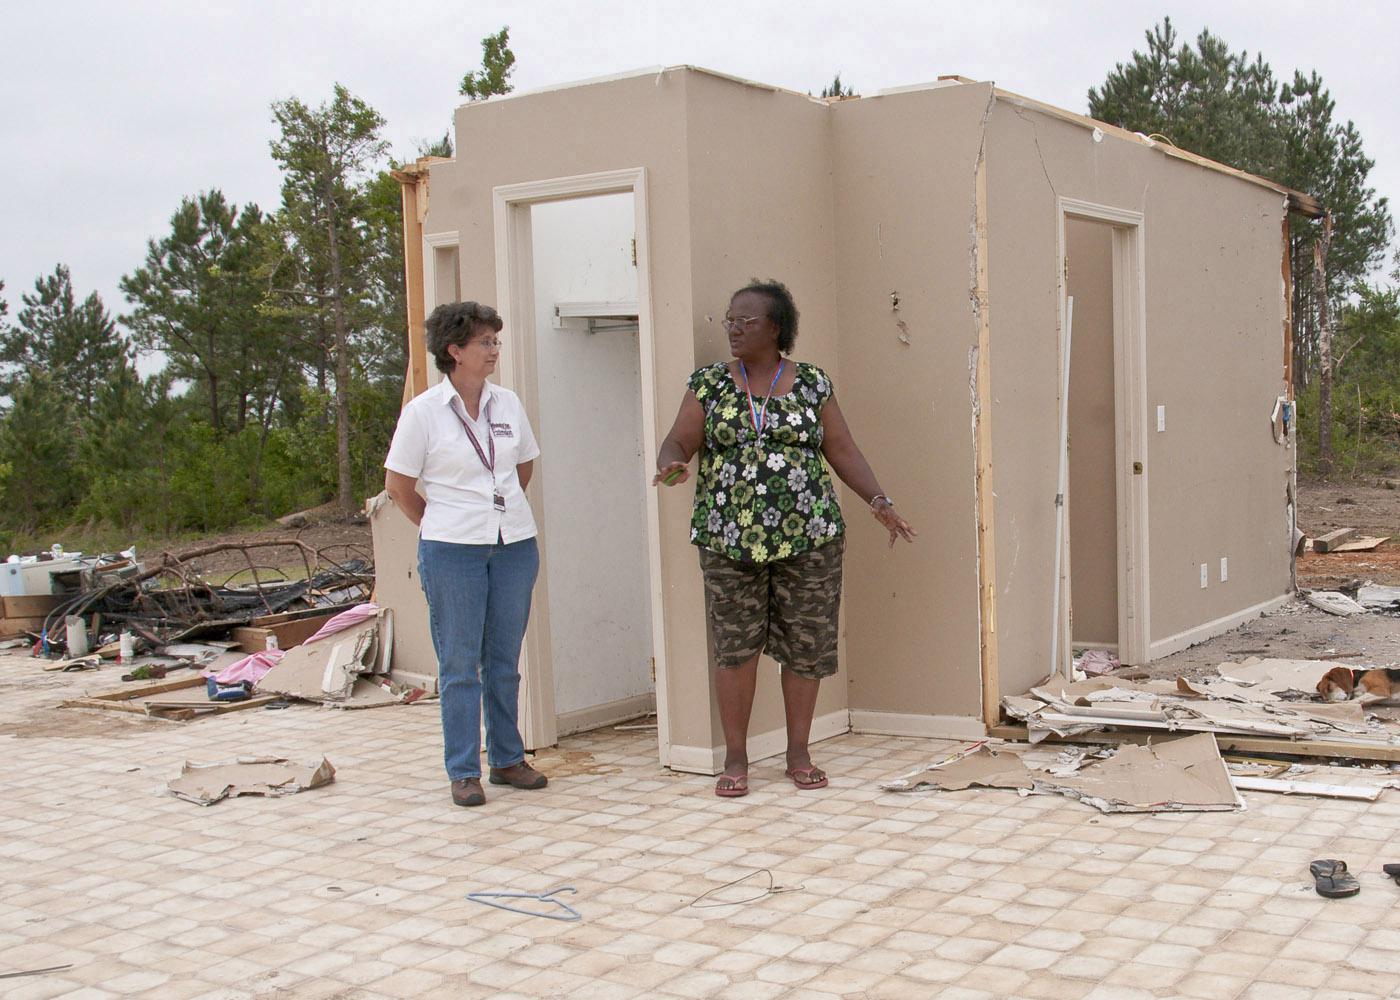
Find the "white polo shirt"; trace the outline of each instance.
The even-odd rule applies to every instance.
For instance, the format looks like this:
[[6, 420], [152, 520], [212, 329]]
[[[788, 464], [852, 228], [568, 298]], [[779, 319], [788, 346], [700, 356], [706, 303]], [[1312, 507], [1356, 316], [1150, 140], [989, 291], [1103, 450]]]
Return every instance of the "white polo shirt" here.
[[[419, 480], [427, 503], [419, 531], [422, 539], [467, 544], [495, 544], [499, 538], [508, 544], [536, 536], [536, 522], [518, 479], [516, 465], [535, 459], [541, 452], [517, 394], [487, 382], [483, 389], [477, 421], [471, 421], [462, 400], [447, 377], [410, 401], [402, 410], [384, 466], [390, 470]], [[475, 449], [461, 421], [468, 421], [484, 453], [490, 458], [489, 441], [495, 441], [495, 480]], [[496, 510], [492, 493], [504, 497], [505, 511]]]

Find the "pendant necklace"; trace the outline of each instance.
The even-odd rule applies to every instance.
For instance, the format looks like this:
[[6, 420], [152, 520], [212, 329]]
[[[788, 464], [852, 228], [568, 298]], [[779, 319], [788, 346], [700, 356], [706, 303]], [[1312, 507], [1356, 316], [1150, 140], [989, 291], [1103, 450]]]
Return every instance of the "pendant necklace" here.
[[761, 408], [756, 407], [751, 391], [749, 380], [744, 362], [740, 359], [740, 368], [744, 383], [751, 420], [754, 427], [756, 438], [756, 446], [761, 458], [763, 432], [766, 421], [766, 411], [785, 366], [784, 360], [780, 359], [767, 394], [763, 399]]

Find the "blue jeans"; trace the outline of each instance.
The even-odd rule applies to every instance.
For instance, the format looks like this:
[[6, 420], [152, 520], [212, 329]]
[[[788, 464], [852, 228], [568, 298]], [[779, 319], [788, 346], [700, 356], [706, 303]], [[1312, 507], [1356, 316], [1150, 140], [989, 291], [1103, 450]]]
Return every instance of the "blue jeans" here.
[[480, 545], [419, 540], [419, 575], [428, 605], [432, 639], [439, 665], [439, 683], [446, 769], [451, 780], [481, 777], [481, 719], [484, 705], [487, 755], [491, 768], [506, 768], [524, 761], [525, 753], [518, 726], [519, 659], [540, 559], [535, 538], [508, 544]]

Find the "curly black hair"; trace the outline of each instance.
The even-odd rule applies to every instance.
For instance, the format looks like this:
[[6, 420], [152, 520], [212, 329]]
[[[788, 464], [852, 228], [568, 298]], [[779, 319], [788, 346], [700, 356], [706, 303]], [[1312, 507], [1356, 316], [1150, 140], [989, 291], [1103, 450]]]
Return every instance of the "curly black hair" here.
[[437, 368], [446, 375], [454, 369], [456, 363], [447, 349], [451, 345], [464, 346], [486, 327], [499, 334], [504, 325], [502, 319], [493, 307], [471, 301], [444, 303], [436, 307], [425, 322], [427, 350], [433, 355]]
[[780, 351], [785, 354], [790, 354], [794, 347], [798, 332], [798, 322], [799, 314], [793, 296], [784, 283], [771, 279], [765, 282], [753, 277], [750, 283], [731, 294], [731, 301], [740, 294], [750, 292], [762, 295], [769, 301], [769, 317], [777, 326], [779, 331], [777, 345]]

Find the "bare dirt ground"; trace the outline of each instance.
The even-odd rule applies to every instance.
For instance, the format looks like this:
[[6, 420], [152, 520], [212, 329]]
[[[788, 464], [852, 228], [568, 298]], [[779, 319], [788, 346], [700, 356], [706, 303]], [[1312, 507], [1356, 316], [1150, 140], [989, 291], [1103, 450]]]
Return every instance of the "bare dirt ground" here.
[[[371, 527], [361, 514], [349, 520], [332, 504], [307, 512], [304, 526], [292, 528], [273, 527], [252, 531], [237, 532], [146, 550], [141, 557], [148, 560], [162, 552], [177, 554], [218, 544], [260, 545], [249, 553], [260, 572], [264, 569], [278, 569], [290, 576], [303, 576], [302, 555], [298, 547], [290, 545], [269, 546], [262, 543], [300, 542], [321, 553], [323, 560], [345, 561], [357, 558], [372, 562]], [[241, 583], [246, 580], [249, 562], [241, 550], [230, 550], [199, 557], [196, 564], [207, 580], [221, 584], [227, 576], [237, 574]]]
[[[1344, 618], [1328, 614], [1297, 600], [1277, 611], [1247, 623], [1229, 633], [1153, 663], [1148, 671], [1153, 677], [1198, 676], [1212, 673], [1220, 662], [1256, 657], [1333, 659], [1357, 666], [1400, 666], [1400, 617], [1376, 613]], [[1365, 582], [1400, 586], [1400, 491], [1365, 482], [1299, 482], [1298, 526], [1310, 537], [1348, 526], [1367, 536], [1397, 536], [1372, 552], [1303, 555], [1296, 566], [1300, 589], [1349, 589]]]

